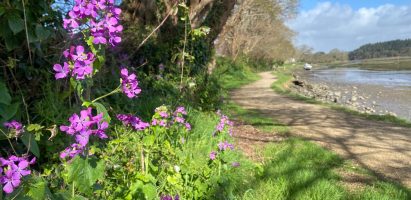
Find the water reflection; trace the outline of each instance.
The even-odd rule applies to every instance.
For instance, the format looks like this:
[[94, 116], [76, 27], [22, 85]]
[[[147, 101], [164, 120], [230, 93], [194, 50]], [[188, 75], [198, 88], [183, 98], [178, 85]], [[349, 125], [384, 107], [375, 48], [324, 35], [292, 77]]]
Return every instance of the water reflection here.
[[339, 83], [358, 84], [365, 84], [387, 86], [411, 86], [411, 71], [379, 71], [365, 70], [353, 68], [342, 68], [338, 69], [315, 70], [310, 73], [311, 78], [324, 81], [331, 82]]

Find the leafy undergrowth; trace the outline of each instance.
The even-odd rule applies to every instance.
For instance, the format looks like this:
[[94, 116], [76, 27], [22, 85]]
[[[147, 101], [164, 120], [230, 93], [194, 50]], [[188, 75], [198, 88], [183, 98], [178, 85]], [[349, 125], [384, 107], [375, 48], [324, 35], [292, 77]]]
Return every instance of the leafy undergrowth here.
[[252, 67], [251, 68], [252, 63], [248, 63], [241, 59], [234, 61], [230, 59], [221, 57], [217, 59], [217, 66], [213, 72], [214, 76], [218, 77], [223, 88], [228, 91], [242, 86], [257, 80], [260, 78], [254, 71]]

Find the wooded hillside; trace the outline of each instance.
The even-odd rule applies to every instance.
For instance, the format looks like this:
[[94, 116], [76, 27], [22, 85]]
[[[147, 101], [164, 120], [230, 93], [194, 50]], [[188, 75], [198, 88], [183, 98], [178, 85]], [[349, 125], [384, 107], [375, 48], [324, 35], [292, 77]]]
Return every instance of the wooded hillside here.
[[411, 39], [406, 39], [404, 40], [395, 40], [364, 45], [353, 51], [349, 53], [349, 59], [352, 60], [366, 59], [375, 58], [387, 57], [404, 56], [411, 56]]

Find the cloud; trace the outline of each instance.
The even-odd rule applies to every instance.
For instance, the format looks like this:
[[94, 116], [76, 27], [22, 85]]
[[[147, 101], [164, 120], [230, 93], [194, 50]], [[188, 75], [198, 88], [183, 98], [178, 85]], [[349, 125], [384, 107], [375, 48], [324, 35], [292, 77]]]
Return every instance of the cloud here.
[[295, 45], [307, 45], [314, 48], [317, 51], [328, 51], [334, 48], [338, 48], [342, 50], [352, 50], [364, 44], [369, 43], [378, 42], [396, 39], [402, 39], [411, 38], [411, 6], [398, 6], [387, 4], [372, 8], [362, 8], [355, 10], [348, 5], [344, 5], [336, 3], [324, 2], [319, 4], [311, 10], [301, 12], [294, 20], [287, 22], [289, 27], [298, 33], [295, 40]]

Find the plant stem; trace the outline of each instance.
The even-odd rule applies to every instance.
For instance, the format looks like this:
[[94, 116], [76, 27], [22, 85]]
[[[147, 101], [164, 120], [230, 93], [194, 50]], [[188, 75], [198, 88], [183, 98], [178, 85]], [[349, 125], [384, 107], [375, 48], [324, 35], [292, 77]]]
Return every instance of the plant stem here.
[[145, 162], [144, 153], [144, 149], [142, 146], [141, 151], [141, 169], [143, 174], [145, 174]]
[[185, 56], [185, 52], [187, 40], [187, 21], [188, 19], [185, 20], [184, 29], [184, 39], [182, 55], [181, 73], [180, 82], [180, 92], [182, 89], [183, 78], [184, 72]]
[[121, 85], [118, 86], [118, 87], [109, 93], [108, 93], [97, 98], [92, 101], [92, 103], [93, 103], [101, 99], [109, 96], [119, 92], [121, 91], [120, 89]]
[[29, 37], [28, 35], [27, 20], [25, 6], [25, 5], [24, 1], [26, 0], [22, 0], [23, 12], [24, 18], [24, 22], [26, 37], [28, 50], [29, 56], [30, 64], [33, 65], [31, 53], [30, 46]]
[[177, 5], [178, 1], [171, 9], [170, 11], [158, 26], [143, 40], [139, 45], [136, 50], [137, 51], [141, 48], [154, 33], [164, 24], [170, 15], [174, 12], [173, 9], [174, 6]]
[[0, 130], [7, 139], [12, 149], [16, 156], [17, 156], [17, 153], [12, 144], [12, 143], [6, 133], [2, 132], [4, 131], [0, 129]]
[[75, 194], [75, 183], [73, 180], [72, 189], [72, 198], [74, 198]]

